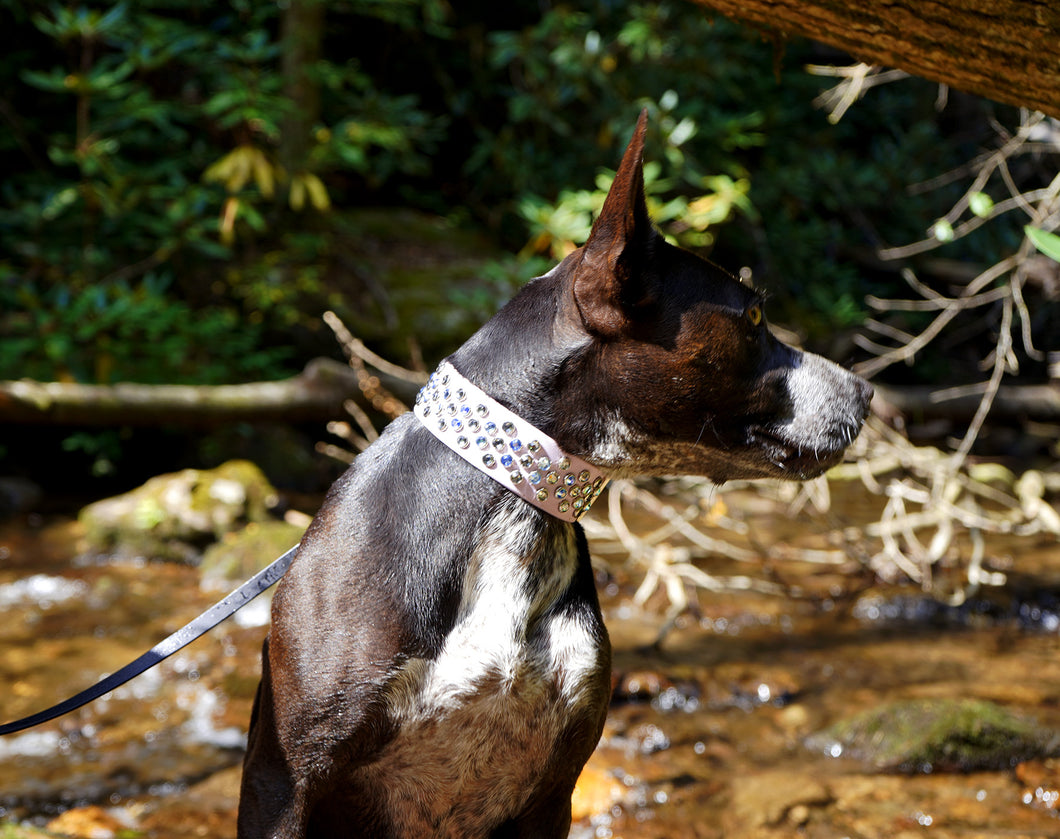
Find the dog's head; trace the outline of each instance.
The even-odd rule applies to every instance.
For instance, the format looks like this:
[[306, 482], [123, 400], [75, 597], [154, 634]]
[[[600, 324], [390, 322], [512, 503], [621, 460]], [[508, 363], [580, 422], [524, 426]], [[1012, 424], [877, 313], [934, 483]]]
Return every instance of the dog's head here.
[[699, 474], [717, 481], [754, 477], [811, 478], [836, 463], [858, 433], [867, 413], [872, 390], [865, 381], [819, 356], [802, 352], [779, 341], [767, 328], [761, 296], [713, 264], [668, 243], [651, 224], [645, 202], [642, 162], [646, 117], [643, 113], [588, 241], [550, 274], [560, 285], [555, 334], [576, 350], [568, 354], [555, 378], [551, 425], [559, 443], [617, 474]]

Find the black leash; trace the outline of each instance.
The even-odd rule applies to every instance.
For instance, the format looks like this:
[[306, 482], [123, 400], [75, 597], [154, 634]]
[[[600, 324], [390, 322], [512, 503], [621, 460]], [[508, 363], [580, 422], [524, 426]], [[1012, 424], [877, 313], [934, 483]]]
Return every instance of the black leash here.
[[277, 582], [288, 569], [298, 546], [294, 546], [234, 591], [183, 627], [166, 638], [135, 660], [91, 687], [41, 712], [0, 726], [0, 736], [30, 728], [70, 712], [100, 697], [149, 669], [198, 638], [230, 616]]

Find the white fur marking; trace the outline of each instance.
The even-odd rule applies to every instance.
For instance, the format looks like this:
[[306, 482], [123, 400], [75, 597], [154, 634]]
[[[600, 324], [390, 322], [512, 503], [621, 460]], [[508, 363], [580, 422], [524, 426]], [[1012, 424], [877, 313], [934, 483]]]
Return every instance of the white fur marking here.
[[552, 756], [573, 711], [593, 695], [593, 678], [599, 674], [601, 653], [594, 629], [571, 616], [548, 611], [570, 583], [577, 568], [577, 547], [572, 527], [548, 527], [543, 544], [540, 526], [515, 498], [484, 530], [468, 566], [456, 622], [436, 659], [407, 661], [388, 689], [392, 717], [401, 730], [376, 763], [362, 770], [392, 799], [388, 812], [401, 815], [400, 831], [410, 835], [470, 835], [513, 816], [525, 803]]

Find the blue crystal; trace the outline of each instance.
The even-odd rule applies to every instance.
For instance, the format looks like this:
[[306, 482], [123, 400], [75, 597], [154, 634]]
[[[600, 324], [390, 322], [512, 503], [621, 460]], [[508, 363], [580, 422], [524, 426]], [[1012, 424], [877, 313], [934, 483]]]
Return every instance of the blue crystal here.
[[488, 446], [488, 439], [484, 436], [477, 437], [475, 442], [477, 447], [482, 450], [485, 450]]
[[509, 454], [504, 454], [500, 459], [501, 464], [506, 468], [511, 468], [514, 462], [514, 458]]
[[541, 476], [540, 472], [536, 471], [532, 471], [527, 476], [530, 483], [536, 485], [541, 482]]
[[461, 431], [463, 428], [463, 423], [458, 419], [453, 419], [451, 422], [451, 427], [456, 431]]
[[487, 434], [492, 435], [496, 434], [497, 427], [494, 422], [490, 421], [485, 424], [484, 429]]
[[523, 448], [523, 444], [520, 439], [516, 438], [510, 442], [510, 446], [512, 450], [517, 452]]

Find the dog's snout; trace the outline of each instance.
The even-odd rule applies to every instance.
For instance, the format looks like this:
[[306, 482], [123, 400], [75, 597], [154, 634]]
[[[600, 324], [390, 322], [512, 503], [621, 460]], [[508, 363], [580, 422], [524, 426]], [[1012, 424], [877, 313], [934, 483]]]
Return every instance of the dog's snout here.
[[857, 386], [860, 392], [859, 394], [864, 407], [862, 420], [867, 418], [870, 412], [870, 408], [874, 393], [874, 387], [866, 380], [856, 375]]

